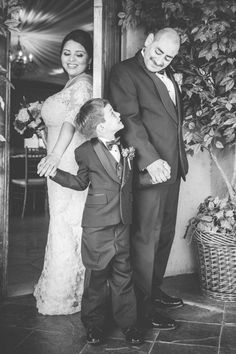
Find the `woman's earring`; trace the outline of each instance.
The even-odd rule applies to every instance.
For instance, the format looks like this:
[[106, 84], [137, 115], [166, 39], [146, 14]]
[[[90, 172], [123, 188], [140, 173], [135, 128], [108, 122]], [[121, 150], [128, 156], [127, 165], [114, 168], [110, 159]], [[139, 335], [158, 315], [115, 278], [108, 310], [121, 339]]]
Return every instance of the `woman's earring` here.
[[92, 70], [91, 69], [91, 63], [89, 63], [88, 66], [88, 71]]

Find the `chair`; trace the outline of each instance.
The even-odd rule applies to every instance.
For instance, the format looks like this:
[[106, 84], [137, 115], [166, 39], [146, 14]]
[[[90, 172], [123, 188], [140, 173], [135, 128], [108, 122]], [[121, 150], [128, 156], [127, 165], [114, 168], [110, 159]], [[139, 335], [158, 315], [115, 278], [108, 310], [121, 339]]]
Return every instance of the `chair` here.
[[36, 200], [36, 193], [40, 192], [46, 195], [46, 177], [39, 177], [37, 174], [37, 166], [39, 162], [46, 154], [46, 149], [42, 148], [30, 148], [26, 147], [24, 151], [24, 178], [12, 178], [11, 181], [12, 185], [15, 187], [14, 190], [13, 195], [17, 199], [23, 199], [23, 205], [22, 209], [21, 218], [24, 218], [27, 200], [30, 192], [34, 193], [33, 194], [33, 209], [35, 212]]

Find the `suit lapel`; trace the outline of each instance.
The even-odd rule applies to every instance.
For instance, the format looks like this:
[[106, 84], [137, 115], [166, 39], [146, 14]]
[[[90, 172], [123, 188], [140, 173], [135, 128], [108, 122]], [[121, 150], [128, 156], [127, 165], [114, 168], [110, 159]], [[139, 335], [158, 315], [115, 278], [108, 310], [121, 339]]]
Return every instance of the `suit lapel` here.
[[92, 142], [92, 144], [93, 148], [99, 159], [102, 165], [111, 178], [116, 182], [120, 184], [120, 181], [116, 173], [116, 171], [113, 167], [112, 164], [107, 156], [104, 151], [104, 148], [100, 142], [96, 139], [95, 138]]
[[139, 51], [136, 57], [138, 61], [139, 64], [148, 76], [151, 78], [154, 83], [167, 112], [168, 112], [171, 118], [177, 123], [177, 119], [176, 110], [174, 104], [171, 99], [167, 89], [164, 83], [157, 77], [155, 73], [150, 72], [145, 66], [141, 51]]
[[[123, 164], [123, 168], [122, 179], [121, 186], [123, 187], [127, 181], [129, 177], [130, 173], [130, 169], [128, 163], [127, 158], [123, 157], [121, 152], [121, 157]], [[122, 145], [121, 147], [121, 151], [123, 149]]]
[[181, 97], [181, 93], [178, 85], [174, 78], [172, 73], [170, 71], [169, 75], [172, 82], [174, 86], [176, 95], [176, 104], [178, 119], [178, 121], [181, 125], [182, 124], [183, 110], [182, 103], [180, 97]]

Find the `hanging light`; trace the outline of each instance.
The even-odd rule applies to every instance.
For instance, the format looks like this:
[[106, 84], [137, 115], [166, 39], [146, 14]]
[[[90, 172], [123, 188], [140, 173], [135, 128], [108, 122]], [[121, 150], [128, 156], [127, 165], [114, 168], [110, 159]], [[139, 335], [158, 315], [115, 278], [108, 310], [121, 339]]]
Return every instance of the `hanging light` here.
[[33, 61], [33, 57], [32, 53], [30, 53], [28, 54], [26, 50], [22, 46], [20, 40], [20, 36], [18, 36], [18, 41], [15, 52], [13, 51], [14, 52], [10, 54], [10, 59], [12, 67], [12, 71], [14, 75], [15, 76], [19, 78], [19, 77], [23, 75]]

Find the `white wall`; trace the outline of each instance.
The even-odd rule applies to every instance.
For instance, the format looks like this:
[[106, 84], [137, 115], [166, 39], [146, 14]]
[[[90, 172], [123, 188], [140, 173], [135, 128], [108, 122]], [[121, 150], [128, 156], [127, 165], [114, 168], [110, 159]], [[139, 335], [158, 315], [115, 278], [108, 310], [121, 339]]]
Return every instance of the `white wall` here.
[[189, 172], [187, 176], [186, 181], [181, 183], [178, 210], [175, 239], [172, 248], [167, 268], [166, 275], [173, 275], [185, 273], [190, 273], [196, 271], [197, 267], [196, 251], [195, 251], [193, 242], [188, 239], [183, 239], [189, 219], [196, 215], [196, 212], [199, 205], [205, 198], [211, 194], [211, 166], [209, 156], [207, 153], [199, 152], [196, 156], [188, 157], [189, 163]]

